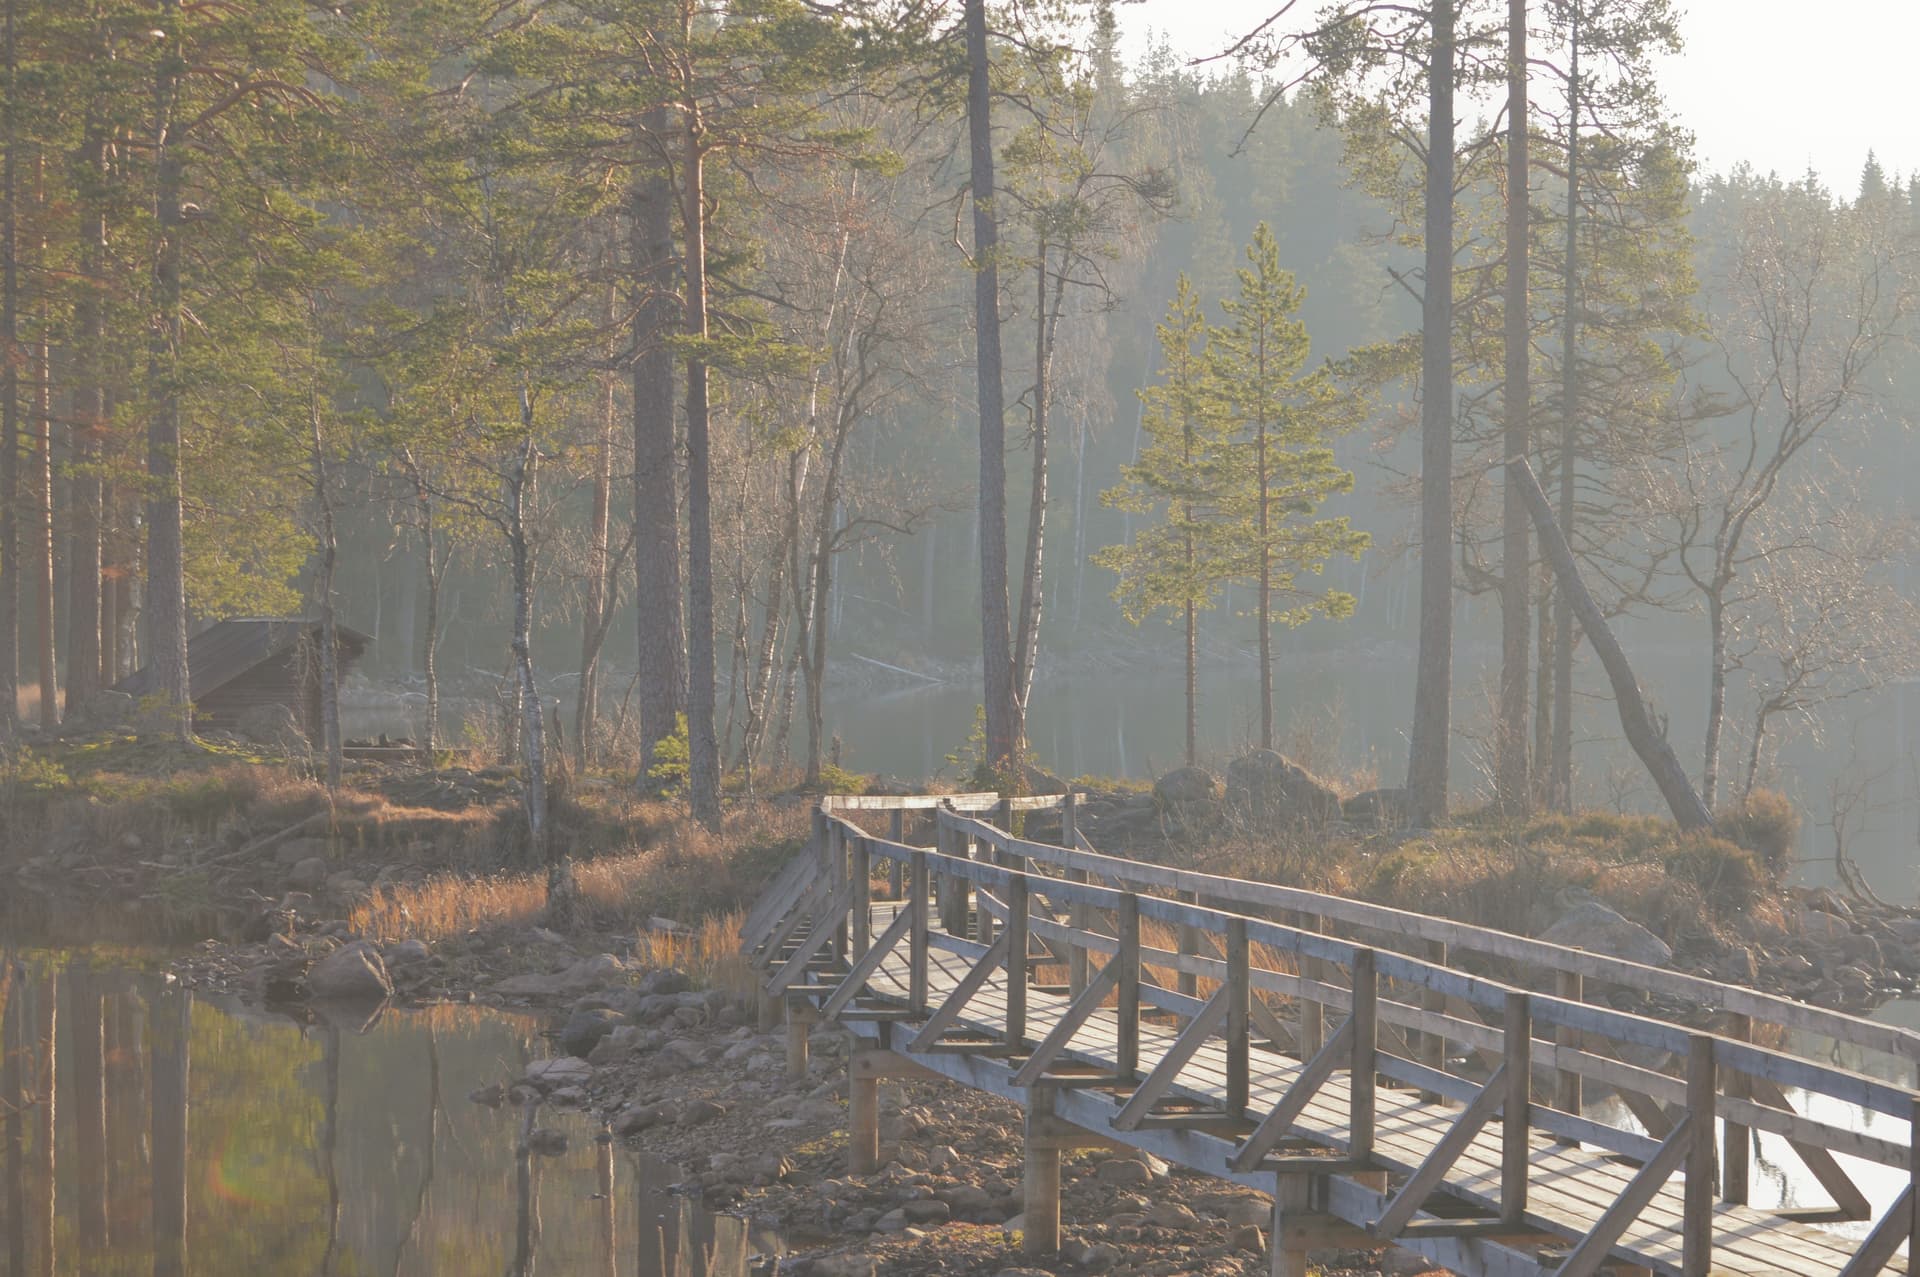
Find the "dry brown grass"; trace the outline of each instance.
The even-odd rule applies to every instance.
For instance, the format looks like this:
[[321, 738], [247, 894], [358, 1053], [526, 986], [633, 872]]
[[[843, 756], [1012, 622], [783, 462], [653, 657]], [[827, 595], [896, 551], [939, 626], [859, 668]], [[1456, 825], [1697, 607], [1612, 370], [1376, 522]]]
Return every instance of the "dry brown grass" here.
[[[737, 950], [738, 916], [807, 834], [808, 818], [803, 806], [750, 802], [730, 812], [718, 834], [704, 829], [661, 804], [642, 805], [654, 838], [651, 845], [575, 862], [575, 872], [585, 925], [637, 930], [647, 937], [651, 917], [673, 918], [695, 929], [692, 941], [661, 936], [648, 940], [722, 975], [725, 954]], [[420, 884], [384, 889], [353, 913], [351, 923], [362, 933], [386, 937], [408, 936], [433, 940], [489, 928], [532, 926], [544, 920], [547, 872], [539, 870], [481, 875], [452, 872], [437, 874]]]

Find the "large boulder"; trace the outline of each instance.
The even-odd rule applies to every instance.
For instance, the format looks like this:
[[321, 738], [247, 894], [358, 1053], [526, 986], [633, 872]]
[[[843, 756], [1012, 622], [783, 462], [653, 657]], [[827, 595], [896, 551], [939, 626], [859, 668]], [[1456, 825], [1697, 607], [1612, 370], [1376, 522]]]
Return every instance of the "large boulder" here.
[[347, 945], [315, 963], [306, 975], [309, 994], [315, 999], [345, 1001], [379, 1001], [391, 996], [393, 987], [379, 949], [364, 941]]
[[1656, 935], [1597, 900], [1588, 900], [1575, 904], [1538, 937], [1552, 943], [1653, 966], [1663, 966], [1672, 960], [1672, 949]]
[[1271, 749], [1257, 749], [1233, 761], [1227, 769], [1227, 801], [1259, 820], [1270, 823], [1318, 824], [1341, 817], [1341, 804], [1338, 792], [1303, 768]]
[[1219, 785], [1215, 777], [1205, 769], [1197, 767], [1184, 767], [1165, 774], [1155, 781], [1153, 792], [1156, 805], [1164, 809], [1179, 808], [1214, 802], [1218, 797]]

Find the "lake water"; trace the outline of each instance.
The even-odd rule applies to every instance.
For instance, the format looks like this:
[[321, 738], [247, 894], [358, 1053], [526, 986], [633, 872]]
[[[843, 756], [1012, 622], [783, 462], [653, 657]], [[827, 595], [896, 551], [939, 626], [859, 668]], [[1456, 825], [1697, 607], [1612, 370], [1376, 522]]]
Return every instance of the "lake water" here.
[[586, 1116], [542, 1108], [537, 1122], [569, 1136], [564, 1153], [523, 1159], [516, 1155], [523, 1113], [509, 1104], [493, 1109], [467, 1100], [472, 1089], [517, 1077], [529, 1060], [546, 1053], [536, 1019], [465, 1006], [306, 1022], [225, 1001], [195, 998], [135, 965], [77, 961], [30, 953], [13, 984], [6, 1017], [27, 1092], [39, 1100], [21, 1113], [19, 1158], [1, 1164], [9, 1201], [0, 1274], [172, 1273], [211, 1277], [258, 1277], [263, 1274], [638, 1274], [642, 1277], [746, 1277], [751, 1253], [775, 1247], [737, 1218], [712, 1216], [670, 1190], [674, 1169], [606, 1141]]

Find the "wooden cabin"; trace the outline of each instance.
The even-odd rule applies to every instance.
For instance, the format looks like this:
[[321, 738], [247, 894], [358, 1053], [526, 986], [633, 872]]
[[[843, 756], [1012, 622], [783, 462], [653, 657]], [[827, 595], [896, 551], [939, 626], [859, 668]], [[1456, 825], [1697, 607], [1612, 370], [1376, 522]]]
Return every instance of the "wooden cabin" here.
[[[197, 728], [236, 731], [249, 713], [262, 707], [283, 706], [291, 710], [302, 731], [312, 739], [322, 716], [319, 656], [321, 622], [304, 618], [244, 618], [217, 622], [190, 638], [188, 648], [190, 690]], [[336, 624], [336, 659], [338, 676], [341, 680], [372, 643], [370, 636]], [[112, 688], [138, 699], [155, 690], [151, 670], [143, 667]]]

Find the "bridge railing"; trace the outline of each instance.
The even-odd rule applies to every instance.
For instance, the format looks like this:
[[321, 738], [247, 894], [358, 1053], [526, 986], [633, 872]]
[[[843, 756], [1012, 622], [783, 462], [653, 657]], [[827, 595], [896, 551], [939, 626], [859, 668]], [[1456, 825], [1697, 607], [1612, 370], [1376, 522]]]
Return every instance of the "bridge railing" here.
[[[846, 1016], [890, 952], [905, 944], [910, 990], [894, 1018], [921, 1021], [914, 1049], [939, 1049], [987, 982], [999, 977], [1001, 1042], [951, 1044], [1021, 1057], [1016, 1083], [1029, 1086], [1074, 1057], [1071, 1042], [1102, 1002], [1118, 1006], [1113, 1053], [1132, 1094], [1112, 1121], [1117, 1130], [1172, 1124], [1234, 1136], [1233, 1169], [1275, 1169], [1290, 1158], [1278, 1149], [1318, 1090], [1338, 1072], [1349, 1082], [1351, 1117], [1340, 1153], [1356, 1167], [1370, 1158], [1377, 1077], [1464, 1106], [1453, 1131], [1374, 1222], [1376, 1236], [1397, 1236], [1479, 1132], [1499, 1115], [1503, 1164], [1498, 1222], [1510, 1227], [1525, 1214], [1529, 1131], [1601, 1149], [1642, 1164], [1625, 1191], [1567, 1260], [1566, 1273], [1591, 1272], [1674, 1172], [1685, 1171], [1686, 1272], [1706, 1271], [1716, 1199], [1746, 1202], [1752, 1131], [1784, 1138], [1837, 1202], [1828, 1218], [1867, 1219], [1869, 1203], [1834, 1157], [1835, 1152], [1906, 1172], [1909, 1187], [1859, 1249], [1860, 1271], [1881, 1267], [1916, 1227], [1916, 1092], [1749, 1040], [1753, 1021], [1794, 1027], [1920, 1060], [1920, 1037], [1869, 1021], [1561, 946], [1325, 895], [1095, 854], [1021, 838], [965, 813], [1009, 808], [992, 794], [822, 804], [811, 850], [747, 923], [775, 994], [797, 985], [826, 955], [839, 973], [821, 1012]], [[1730, 1012], [1733, 1033], [1583, 1000], [1585, 976]], [[1305, 1063], [1285, 1100], [1265, 1114], [1247, 1111], [1253, 1051], [1283, 1051]], [[1908, 1123], [1906, 1139], [1894, 1139], [1795, 1112], [1787, 1093], [1861, 1108]], [[1176, 1079], [1207, 1040], [1225, 1040], [1224, 1100], [1182, 1092]], [[1502, 957], [1557, 976], [1550, 994], [1457, 969], [1461, 952]], [[1069, 1011], [1036, 1043], [1027, 1032], [1028, 995], [1036, 989], [1069, 996]], [[954, 952], [972, 966], [962, 984], [933, 1007], [928, 963], [934, 951]], [[1597, 1121], [1583, 1113], [1587, 1085], [1619, 1094], [1642, 1129]], [[1154, 1010], [1183, 1027], [1142, 1059], [1142, 1013]], [[904, 815], [932, 811], [934, 848], [903, 841]], [[872, 836], [841, 813], [891, 812], [890, 837]], [[889, 927], [876, 938], [870, 922], [881, 893], [902, 901]], [[1065, 984], [1036, 984], [1037, 970], [1066, 968]], [[1346, 929], [1385, 935], [1393, 947], [1332, 933]], [[1074, 837], [1072, 799], [1061, 803], [1065, 837]], [[802, 924], [808, 941], [785, 951]]]

